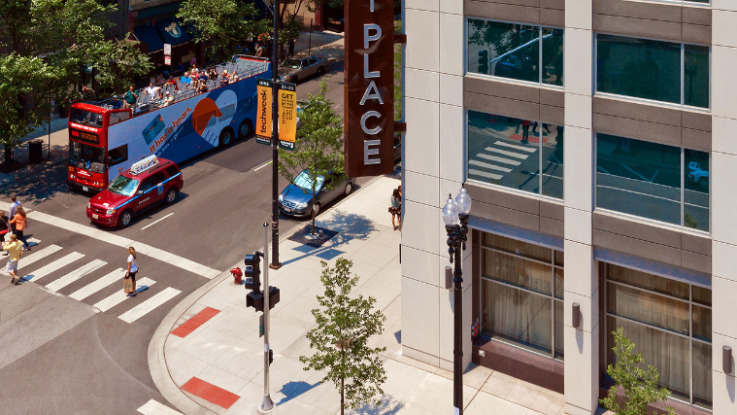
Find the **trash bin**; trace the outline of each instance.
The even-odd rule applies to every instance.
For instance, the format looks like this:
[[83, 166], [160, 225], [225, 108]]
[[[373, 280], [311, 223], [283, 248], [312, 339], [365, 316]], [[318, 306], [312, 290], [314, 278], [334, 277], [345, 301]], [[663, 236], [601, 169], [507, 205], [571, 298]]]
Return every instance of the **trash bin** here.
[[29, 163], [32, 164], [38, 163], [42, 161], [42, 150], [43, 140], [32, 140], [28, 142], [29, 150]]

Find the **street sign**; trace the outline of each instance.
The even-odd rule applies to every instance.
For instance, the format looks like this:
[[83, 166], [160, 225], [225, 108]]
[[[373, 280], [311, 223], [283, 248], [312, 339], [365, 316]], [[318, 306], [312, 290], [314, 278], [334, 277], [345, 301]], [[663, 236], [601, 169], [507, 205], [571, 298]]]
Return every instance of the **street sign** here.
[[165, 43], [164, 44], [164, 55], [171, 55], [171, 44]]
[[[278, 130], [279, 146], [285, 149], [293, 150], [296, 139], [296, 85], [292, 83], [280, 82], [279, 87], [280, 92], [279, 97], [279, 119]], [[256, 129], [256, 142], [270, 146], [272, 135], [272, 81], [265, 79], [257, 79], [257, 106]]]
[[259, 317], [259, 337], [263, 337], [264, 333], [264, 314], [262, 313]]
[[171, 56], [169, 55], [165, 55], [164, 57], [164, 61], [165, 65], [171, 65]]

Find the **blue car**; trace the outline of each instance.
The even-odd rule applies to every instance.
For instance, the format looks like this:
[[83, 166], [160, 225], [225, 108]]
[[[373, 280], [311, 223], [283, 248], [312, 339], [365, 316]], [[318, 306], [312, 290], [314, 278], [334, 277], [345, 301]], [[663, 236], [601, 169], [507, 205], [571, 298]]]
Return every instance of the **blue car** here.
[[322, 208], [337, 199], [350, 194], [354, 186], [354, 180], [346, 177], [332, 174], [328, 174], [327, 177], [318, 176], [317, 181], [315, 202], [313, 206], [312, 189], [312, 183], [306, 170], [298, 175], [279, 195], [279, 207], [280, 211], [288, 215], [299, 217], [306, 217], [311, 216], [313, 209], [317, 216]]

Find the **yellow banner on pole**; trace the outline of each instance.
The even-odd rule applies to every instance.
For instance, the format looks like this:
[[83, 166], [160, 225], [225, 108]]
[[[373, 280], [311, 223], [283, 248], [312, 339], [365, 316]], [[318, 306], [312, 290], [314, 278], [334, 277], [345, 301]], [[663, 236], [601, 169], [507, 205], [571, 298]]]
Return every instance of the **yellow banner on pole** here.
[[280, 83], [279, 100], [279, 137], [281, 146], [288, 149], [293, 149], [296, 138], [297, 111], [296, 92], [295, 85], [290, 83]]
[[258, 79], [257, 86], [257, 111], [255, 131], [257, 141], [262, 143], [269, 144], [272, 137], [272, 92], [271, 87], [272, 83], [270, 80], [262, 79]]

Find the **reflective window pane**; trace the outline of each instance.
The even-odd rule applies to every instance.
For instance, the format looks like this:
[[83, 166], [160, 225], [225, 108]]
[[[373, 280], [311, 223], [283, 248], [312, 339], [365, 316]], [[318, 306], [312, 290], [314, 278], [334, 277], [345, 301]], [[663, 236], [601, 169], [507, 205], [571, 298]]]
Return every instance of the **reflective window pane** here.
[[542, 173], [541, 178], [543, 195], [561, 199], [563, 198], [563, 136], [564, 130], [563, 126], [542, 123], [542, 130], [543, 135], [542, 142]]
[[564, 301], [555, 301], [554, 304], [555, 309], [554, 311], [555, 317], [554, 329], [555, 351], [555, 357], [564, 357], [564, 334], [563, 330], [564, 320]]
[[552, 307], [550, 298], [526, 292], [489, 281], [483, 281], [483, 301], [482, 330], [488, 335], [499, 336], [542, 351], [551, 352], [552, 334]]
[[559, 299], [563, 299], [564, 291], [564, 268], [554, 268], [554, 282], [555, 286], [554, 289], [554, 293], [555, 297]]
[[[608, 279], [636, 287], [678, 298], [685, 300], [689, 300], [689, 285], [685, 283], [661, 277], [640, 271], [607, 263], [605, 268], [606, 276]], [[694, 286], [694, 290], [698, 288]]]
[[712, 338], [712, 314], [710, 309], [694, 305], [693, 306], [692, 310], [693, 328], [693, 336], [701, 340], [711, 342]]
[[532, 26], [475, 19], [468, 19], [468, 54], [469, 58], [468, 67], [469, 72], [485, 74], [532, 82], [539, 82], [540, 73], [539, 42], [539, 30], [537, 26]]
[[711, 409], [712, 407], [711, 403], [713, 394], [712, 389], [712, 346], [708, 344], [693, 342], [693, 385], [694, 403], [701, 406]]
[[597, 91], [680, 104], [681, 100], [681, 45], [676, 43], [599, 34], [597, 38]]
[[[494, 234], [488, 233], [484, 233], [483, 245], [489, 247], [517, 255], [546, 262], [551, 262], [552, 249], [532, 244], [515, 239], [509, 238]], [[562, 259], [562, 251], [560, 254]]]
[[686, 105], [705, 108], [709, 108], [709, 48], [704, 46], [684, 45], [684, 52], [685, 56], [684, 65], [684, 104]]
[[669, 223], [681, 225], [681, 152], [680, 148], [632, 139], [602, 134], [597, 134], [596, 206], [603, 208]]
[[692, 298], [694, 302], [702, 305], [711, 306], [712, 302], [711, 297], [712, 297], [711, 290], [709, 289], [696, 286], [692, 286]]
[[529, 120], [524, 120], [472, 111], [468, 111], [468, 179], [536, 193], [540, 194], [539, 165], [539, 135], [541, 130], [546, 130], [539, 123]]
[[517, 257], [490, 250], [485, 250], [485, 256], [484, 277], [491, 278], [495, 280], [504, 282], [525, 289], [549, 295], [552, 291], [552, 271], [551, 267]]
[[690, 320], [688, 303], [640, 290], [616, 284], [609, 282], [607, 288], [607, 312], [611, 314], [664, 329], [673, 331], [685, 335], [689, 335]]
[[709, 163], [709, 153], [686, 149], [684, 152], [684, 216], [683, 220], [684, 226], [705, 231], [709, 231], [709, 174], [710, 170]]
[[547, 84], [563, 86], [563, 29], [542, 28], [542, 43], [543, 47], [542, 56], [542, 65], [543, 71], [542, 78], [542, 82]]

